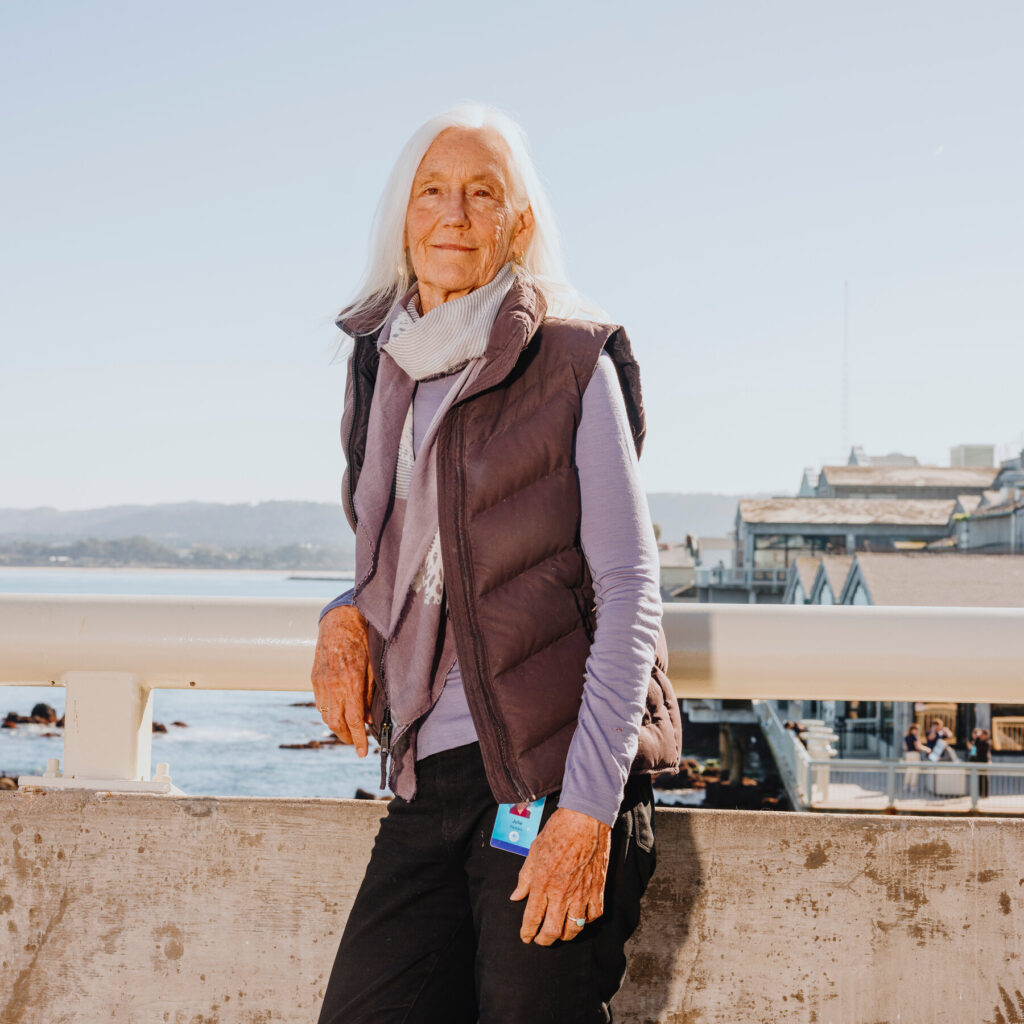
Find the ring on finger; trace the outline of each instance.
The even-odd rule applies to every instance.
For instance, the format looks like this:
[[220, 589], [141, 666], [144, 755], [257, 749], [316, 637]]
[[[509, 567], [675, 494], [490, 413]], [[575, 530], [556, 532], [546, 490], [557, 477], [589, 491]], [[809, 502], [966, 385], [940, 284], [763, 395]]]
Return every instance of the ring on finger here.
[[320, 706], [318, 710], [322, 713], [320, 714], [325, 714], [328, 712], [329, 708], [328, 706]]
[[577, 927], [583, 928], [587, 923], [586, 917], [576, 917], [571, 919], [573, 923], [575, 923]]

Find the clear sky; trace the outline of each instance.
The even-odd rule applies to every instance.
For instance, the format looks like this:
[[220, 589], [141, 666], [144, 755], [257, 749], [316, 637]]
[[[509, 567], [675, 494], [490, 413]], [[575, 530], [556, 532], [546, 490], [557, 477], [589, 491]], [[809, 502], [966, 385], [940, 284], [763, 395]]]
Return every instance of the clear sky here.
[[337, 499], [344, 367], [331, 361], [334, 316], [360, 278], [373, 208], [391, 162], [408, 134], [425, 118], [465, 98], [501, 105], [523, 123], [560, 219], [572, 279], [628, 328], [641, 364], [650, 423], [642, 470], [648, 490], [793, 491], [803, 468], [842, 453], [843, 281], [850, 284], [850, 440], [873, 452], [904, 451], [944, 465], [953, 443], [1008, 443], [1024, 432], [1024, 5], [1015, 0], [603, 3], [351, 3], [344, 0], [177, 0], [173, 3], [6, 0], [0, 7], [0, 506], [81, 508], [129, 501]]

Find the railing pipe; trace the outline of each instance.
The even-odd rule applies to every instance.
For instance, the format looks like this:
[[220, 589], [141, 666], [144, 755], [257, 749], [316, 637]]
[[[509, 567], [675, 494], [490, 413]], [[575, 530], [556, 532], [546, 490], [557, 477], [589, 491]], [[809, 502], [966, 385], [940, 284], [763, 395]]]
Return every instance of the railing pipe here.
[[[1019, 638], [1024, 635], [1024, 609], [853, 607], [699, 604], [666, 604], [665, 617], [672, 680], [678, 697], [754, 699], [765, 695], [780, 699], [963, 700], [969, 678], [971, 701], [1017, 702], [1024, 679]], [[0, 595], [0, 683], [62, 683], [69, 672], [113, 672], [137, 675], [150, 687], [184, 688], [308, 690], [320, 601], [310, 599]]]

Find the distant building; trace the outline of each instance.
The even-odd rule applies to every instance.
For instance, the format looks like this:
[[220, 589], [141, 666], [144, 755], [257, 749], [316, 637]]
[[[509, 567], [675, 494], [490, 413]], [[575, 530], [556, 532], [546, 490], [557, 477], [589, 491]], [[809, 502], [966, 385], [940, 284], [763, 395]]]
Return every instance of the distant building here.
[[735, 567], [736, 542], [734, 537], [702, 537], [697, 539], [697, 559], [696, 564], [699, 566], [714, 567], [721, 565], [727, 568]]
[[839, 556], [824, 556], [821, 560], [808, 594], [807, 604], [822, 605], [831, 605], [838, 604], [850, 568], [854, 561], [854, 556], [837, 555]]
[[996, 467], [946, 467], [891, 465], [857, 466], [824, 466], [820, 472], [816, 488], [816, 498], [878, 499], [885, 498], [954, 499], [961, 495], [980, 494], [993, 487], [1000, 470]]
[[783, 596], [782, 603], [791, 604], [808, 604], [813, 585], [821, 562], [821, 557], [811, 556], [798, 556], [789, 571]]
[[[862, 552], [851, 558], [822, 557], [812, 590], [811, 603], [857, 605], [968, 607], [1024, 607], [1024, 557], [1011, 558], [1004, 555], [967, 555], [960, 553], [880, 553]], [[1019, 734], [1024, 718], [1024, 690], [1020, 704], [900, 702], [886, 701], [791, 702], [790, 717], [824, 718], [840, 735], [840, 749], [843, 756], [900, 757], [902, 736], [913, 720], [924, 727], [934, 718], [940, 718], [961, 745], [975, 726], [990, 729], [997, 738], [997, 749], [1017, 749], [1011, 737]], [[965, 677], [964, 694], [969, 695], [974, 680]]]
[[987, 467], [995, 465], [995, 445], [958, 445], [950, 448], [950, 466], [959, 468], [970, 467]]
[[685, 544], [659, 545], [660, 590], [663, 601], [675, 601], [697, 597], [693, 587], [694, 577], [694, 557], [690, 547]]
[[998, 555], [978, 555], [970, 557], [957, 553], [904, 553], [882, 554], [862, 553], [855, 558], [842, 588], [838, 603], [877, 605], [962, 607], [1024, 607], [1024, 558], [1009, 558]]
[[1008, 554], [1024, 554], [1024, 450], [1018, 455], [1002, 462], [991, 490], [986, 490], [974, 506], [960, 500], [961, 511], [955, 516], [956, 548], [969, 553]]
[[852, 466], [915, 466], [919, 464], [917, 457], [896, 453], [891, 453], [887, 455], [877, 456], [867, 455], [862, 446], [853, 446], [847, 463]]

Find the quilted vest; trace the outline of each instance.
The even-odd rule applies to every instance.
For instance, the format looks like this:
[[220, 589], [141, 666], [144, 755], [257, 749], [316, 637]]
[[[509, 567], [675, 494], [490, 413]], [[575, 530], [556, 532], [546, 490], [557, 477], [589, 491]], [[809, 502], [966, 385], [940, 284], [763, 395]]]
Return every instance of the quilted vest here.
[[[638, 455], [646, 432], [638, 369], [624, 330], [618, 326], [544, 317], [544, 300], [530, 284], [514, 285], [497, 315], [488, 350], [489, 364], [471, 392], [463, 395], [440, 424], [437, 442], [439, 519], [449, 615], [466, 693], [492, 792], [499, 803], [519, 803], [559, 790], [581, 703], [586, 662], [595, 629], [594, 588], [580, 544], [580, 492], [573, 452], [584, 392], [604, 349], [615, 363]], [[355, 526], [351, 498], [365, 452], [366, 431], [377, 363], [376, 333], [360, 334], [358, 325], [338, 322], [354, 336], [342, 430], [347, 466], [343, 488], [346, 512]], [[681, 726], [677, 702], [667, 675], [667, 650], [661, 634], [632, 771], [653, 773], [676, 769], [681, 746]], [[371, 652], [380, 649], [380, 637], [371, 637]]]

